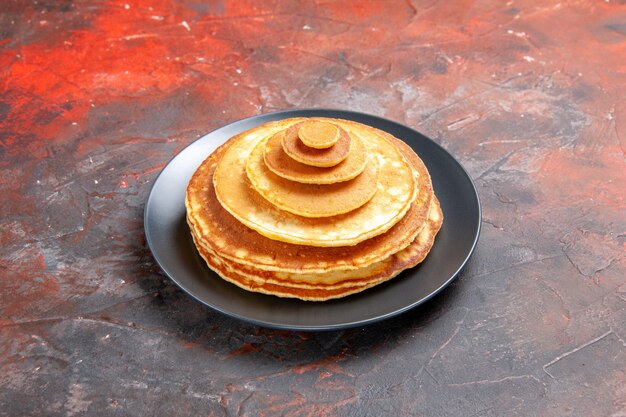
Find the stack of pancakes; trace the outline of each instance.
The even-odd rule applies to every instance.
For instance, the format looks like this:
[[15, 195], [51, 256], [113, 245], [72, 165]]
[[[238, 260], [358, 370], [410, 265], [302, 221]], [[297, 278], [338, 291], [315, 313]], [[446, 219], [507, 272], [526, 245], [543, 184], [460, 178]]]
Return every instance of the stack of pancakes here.
[[200, 165], [188, 184], [186, 197], [187, 219], [196, 247], [210, 268], [226, 280], [250, 291], [315, 301], [321, 301], [356, 293], [388, 280], [421, 262], [428, 254], [444, 218], [433, 191], [430, 176], [421, 159], [403, 142], [389, 134], [369, 126], [346, 120], [319, 118], [293, 118], [264, 124], [233, 137], [217, 149]]

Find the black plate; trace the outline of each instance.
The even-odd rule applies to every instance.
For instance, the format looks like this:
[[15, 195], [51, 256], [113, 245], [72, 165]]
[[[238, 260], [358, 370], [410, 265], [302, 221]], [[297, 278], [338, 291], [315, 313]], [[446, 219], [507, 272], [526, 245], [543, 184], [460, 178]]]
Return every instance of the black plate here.
[[[145, 208], [144, 223], [147, 241], [158, 264], [177, 285], [197, 300], [223, 313], [255, 324], [277, 328], [300, 330], [331, 330], [368, 324], [400, 314], [430, 299], [453, 280], [468, 260], [478, 240], [481, 222], [481, 210], [478, 196], [470, 177], [458, 162], [438, 144], [410, 128], [379, 117], [347, 111], [312, 109], [283, 111], [255, 116], [229, 124], [202, 137], [191, 144], [174, 157], [155, 180]], [[223, 280], [208, 268], [197, 252], [185, 220], [185, 190], [188, 180], [199, 165], [213, 150], [232, 136], [266, 122], [293, 117], [305, 117], [316, 116], [349, 119], [381, 129], [407, 142], [423, 160], [430, 172], [436, 194], [439, 198], [444, 215], [444, 222], [431, 251], [423, 263], [388, 282], [363, 292], [340, 299], [323, 302], [308, 302], [271, 296], [245, 291]]]

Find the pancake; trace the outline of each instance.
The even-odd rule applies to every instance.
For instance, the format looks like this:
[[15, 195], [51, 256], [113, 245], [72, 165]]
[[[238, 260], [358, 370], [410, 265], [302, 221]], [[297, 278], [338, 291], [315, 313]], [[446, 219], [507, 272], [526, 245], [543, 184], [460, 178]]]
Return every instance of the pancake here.
[[199, 252], [209, 266], [224, 279], [247, 290], [283, 297], [296, 298], [311, 301], [324, 301], [330, 299], [337, 298], [360, 292], [393, 278], [406, 269], [411, 268], [422, 262], [429, 252], [433, 245], [435, 237], [443, 223], [443, 216], [437, 199], [433, 196], [433, 203], [430, 207], [428, 219], [424, 227], [416, 238], [408, 247], [393, 255], [381, 261], [364, 268], [331, 274], [335, 277], [332, 283], [326, 283], [328, 274], [303, 273], [280, 273], [256, 270], [252, 267], [224, 259], [199, 245]]
[[[424, 225], [433, 193], [429, 174], [421, 159], [403, 142], [388, 134], [387, 139], [399, 150], [409, 163], [416, 178], [419, 192], [405, 215], [385, 233], [381, 234], [350, 247], [319, 247], [291, 244], [270, 239], [245, 226], [220, 205], [211, 181], [218, 162], [232, 143], [228, 142], [218, 149], [204, 161], [192, 177], [188, 185], [186, 199], [187, 219], [194, 234], [201, 245], [225, 259], [262, 270], [288, 272], [323, 272], [358, 269], [384, 259], [406, 247], [413, 241]], [[385, 133], [368, 127], [371, 132], [380, 135]], [[346, 128], [351, 128], [351, 122], [341, 121]], [[281, 126], [270, 126], [269, 130], [278, 131]]]
[[336, 144], [340, 136], [340, 131], [338, 127], [332, 123], [312, 119], [302, 123], [298, 130], [298, 136], [304, 145], [311, 148], [320, 149], [326, 149]]
[[253, 280], [239, 273], [224, 263], [222, 259], [213, 256], [204, 252], [200, 251], [208, 266], [216, 272], [225, 280], [240, 287], [245, 290], [276, 296], [283, 298], [297, 298], [308, 301], [324, 301], [335, 298], [339, 298], [366, 290], [367, 286], [360, 286], [332, 289], [327, 290], [321, 289], [296, 289], [268, 283], [263, 284], [259, 284]]
[[[224, 209], [246, 226], [271, 239], [299, 245], [326, 247], [353, 246], [385, 232], [402, 219], [409, 209], [417, 193], [412, 169], [395, 145], [374, 129], [358, 124], [350, 125], [350, 135], [358, 135], [366, 142], [371, 153], [376, 154], [380, 163], [378, 190], [368, 202], [357, 209], [345, 214], [320, 218], [307, 218], [284, 211], [268, 202], [253, 189], [246, 174], [246, 162], [254, 146], [261, 140], [293, 124], [293, 118], [256, 127], [237, 136], [228, 141], [217, 150], [203, 163], [194, 176], [205, 176], [201, 179], [192, 177], [190, 184], [195, 184], [187, 190], [192, 192], [192, 196], [198, 193], [198, 188], [206, 188], [206, 181], [210, 181], [208, 165], [218, 161], [213, 177], [216, 198]], [[197, 216], [197, 220], [212, 216], [212, 208]], [[199, 206], [188, 207], [192, 213], [203, 209]], [[202, 197], [196, 195], [196, 203], [200, 204]]]
[[307, 165], [294, 160], [285, 153], [282, 147], [282, 137], [286, 132], [280, 132], [271, 136], [264, 148], [264, 160], [266, 165], [272, 172], [281, 177], [289, 180], [307, 184], [331, 184], [350, 180], [362, 173], [365, 168], [367, 157], [367, 150], [363, 141], [357, 136], [352, 137], [350, 143], [350, 151], [345, 160], [334, 166], [326, 168]]
[[[346, 270], [339, 270], [327, 272], [292, 272], [264, 271], [252, 266], [222, 258], [223, 263], [235, 269], [244, 276], [262, 283], [269, 282], [274, 284], [299, 288], [339, 288], [349, 286], [361, 285], [371, 281], [377, 280], [388, 273], [392, 263], [402, 262], [403, 267], [411, 264], [412, 260], [419, 254], [426, 255], [426, 250], [440, 227], [443, 218], [438, 200], [434, 197], [429, 209], [428, 217], [422, 229], [416, 238], [403, 250], [382, 260], [358, 269]], [[211, 255], [219, 258], [220, 256], [207, 248], [202, 247], [202, 250]], [[194, 240], [197, 246], [201, 245], [194, 236]]]
[[[276, 175], [266, 166], [263, 155], [267, 139], [263, 139], [258, 143], [248, 157], [246, 167], [246, 174], [255, 190], [264, 198], [278, 208], [300, 216], [315, 218], [334, 216], [347, 213], [360, 207], [369, 201], [377, 191], [379, 172], [379, 163], [376, 155], [369, 155], [365, 170], [355, 178], [349, 181], [323, 185], [313, 184], [305, 184], [288, 180]], [[277, 136], [273, 134], [270, 138]]]
[[285, 134], [282, 139], [282, 145], [285, 153], [298, 162], [308, 165], [319, 167], [331, 167], [337, 165], [345, 159], [350, 151], [350, 146], [351, 138], [343, 129], [339, 129], [339, 137], [336, 143], [331, 147], [324, 149], [316, 149], [305, 145], [299, 137], [299, 130], [303, 123], [297, 123], [286, 130]]

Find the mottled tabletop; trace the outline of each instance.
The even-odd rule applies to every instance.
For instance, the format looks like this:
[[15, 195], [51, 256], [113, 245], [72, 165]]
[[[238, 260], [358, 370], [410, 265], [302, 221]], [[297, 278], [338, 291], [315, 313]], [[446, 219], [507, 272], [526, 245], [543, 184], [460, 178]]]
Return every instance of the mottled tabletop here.
[[[51, 0], [2, 0], [0, 10], [0, 416], [147, 415], [262, 416], [626, 416], [626, 4], [624, 0], [387, 1]], [[258, 327], [230, 318], [196, 302], [177, 287], [160, 270], [146, 245], [142, 215], [151, 184], [168, 161], [195, 139], [229, 122], [273, 110], [322, 107], [358, 111], [390, 118], [432, 137], [462, 163], [474, 180], [483, 205], [483, 229], [474, 256], [454, 284], [427, 303], [403, 315], [370, 326], [334, 332], [287, 332]]]

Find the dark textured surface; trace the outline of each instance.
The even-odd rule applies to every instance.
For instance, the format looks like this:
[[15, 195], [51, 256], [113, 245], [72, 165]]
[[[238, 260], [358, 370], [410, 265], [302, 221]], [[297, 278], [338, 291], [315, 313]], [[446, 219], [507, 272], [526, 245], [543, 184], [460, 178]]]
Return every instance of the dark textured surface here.
[[[390, 415], [467, 416], [626, 416], [626, 175], [624, 126], [626, 122], [626, 4], [622, 1], [480, 1], [320, 2], [193, 1], [5, 0], [0, 3], [0, 269], [0, 416], [45, 415], [373, 416]], [[437, 298], [404, 316], [364, 328], [328, 333], [295, 333], [259, 328], [226, 318], [193, 301], [163, 276], [146, 248], [142, 220], [143, 205], [156, 174], [173, 155], [199, 136], [230, 121], [271, 110], [297, 107], [334, 107], [374, 113], [404, 123], [436, 139], [465, 165], [475, 180], [483, 203], [484, 227], [476, 253], [461, 277]]]

